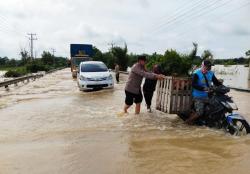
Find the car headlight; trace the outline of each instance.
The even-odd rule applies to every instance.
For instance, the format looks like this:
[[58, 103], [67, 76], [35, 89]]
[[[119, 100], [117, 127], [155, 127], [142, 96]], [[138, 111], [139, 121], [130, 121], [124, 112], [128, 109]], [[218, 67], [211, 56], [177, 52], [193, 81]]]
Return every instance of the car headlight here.
[[112, 80], [113, 78], [111, 74], [107, 77], [108, 80]]
[[85, 81], [87, 80], [87, 78], [83, 76], [80, 76], [80, 80]]

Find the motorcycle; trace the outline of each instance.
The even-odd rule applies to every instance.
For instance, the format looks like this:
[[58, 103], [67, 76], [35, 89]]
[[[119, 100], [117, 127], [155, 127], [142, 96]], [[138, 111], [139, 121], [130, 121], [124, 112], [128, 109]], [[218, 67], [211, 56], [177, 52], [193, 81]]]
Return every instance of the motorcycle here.
[[[207, 103], [205, 105], [205, 110], [204, 115], [198, 118], [194, 123], [195, 125], [206, 126], [220, 129], [224, 128], [226, 132], [228, 132], [233, 135], [239, 136], [244, 135], [250, 133], [250, 128], [249, 124], [245, 118], [241, 115], [237, 113], [236, 113], [232, 111], [239, 110], [237, 106], [233, 101], [231, 97], [226, 94], [231, 90], [229, 88], [223, 85], [221, 85], [216, 87], [211, 87], [209, 94], [209, 99]], [[194, 109], [194, 104], [192, 104], [191, 109], [188, 111], [178, 113], [177, 115], [184, 121], [189, 118], [191, 112], [195, 112]]]

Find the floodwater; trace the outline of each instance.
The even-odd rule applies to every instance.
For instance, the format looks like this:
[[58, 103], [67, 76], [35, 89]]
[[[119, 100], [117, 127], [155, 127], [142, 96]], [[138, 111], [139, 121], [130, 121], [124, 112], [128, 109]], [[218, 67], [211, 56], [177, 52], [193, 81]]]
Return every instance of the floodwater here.
[[[124, 99], [124, 84], [127, 76], [122, 76], [121, 83], [115, 86], [114, 90], [104, 90], [92, 92], [80, 92], [75, 81], [71, 79], [70, 69], [64, 69], [29, 83], [11, 87], [6, 92], [4, 88], [0, 88], [0, 173], [7, 174], [23, 173], [28, 174], [86, 174], [153, 174], [176, 174], [183, 173], [192, 174], [196, 173], [211, 174], [236, 174], [248, 174], [250, 169], [250, 136], [238, 137], [233, 137], [220, 130], [216, 130], [203, 127], [187, 126], [174, 115], [169, 115], [159, 112], [147, 113], [143, 103], [142, 108], [142, 113], [137, 116], [132, 113], [134, 108], [130, 108], [130, 114], [120, 117], [116, 115], [122, 110]], [[234, 91], [230, 92], [239, 107], [242, 114], [250, 121], [250, 93], [244, 93]]]
[[221, 65], [215, 65], [213, 68], [217, 77], [223, 79], [225, 85], [236, 88], [243, 88], [247, 89], [248, 87], [250, 90], [250, 74], [249, 67], [245, 67], [244, 65], [231, 65], [227, 66]]
[[0, 82], [4, 81], [5, 77], [4, 79], [4, 73], [5, 75], [6, 71], [0, 71]]

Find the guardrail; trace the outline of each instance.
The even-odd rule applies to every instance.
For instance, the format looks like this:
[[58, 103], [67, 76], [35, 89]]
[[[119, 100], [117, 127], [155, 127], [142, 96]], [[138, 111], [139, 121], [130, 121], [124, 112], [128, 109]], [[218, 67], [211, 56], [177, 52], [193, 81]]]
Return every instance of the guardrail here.
[[0, 87], [3, 87], [8, 88], [9, 85], [15, 84], [17, 87], [17, 83], [20, 82], [24, 82], [25, 80], [29, 81], [30, 79], [35, 80], [37, 78], [39, 78], [43, 76], [43, 74], [37, 74], [35, 75], [30, 75], [22, 77], [16, 78], [11, 80], [3, 81], [5, 82], [0, 82]]
[[56, 71], [61, 70], [66, 68], [68, 67], [60, 67], [62, 68], [57, 68], [46, 72], [46, 74], [52, 73]]
[[[3, 87], [8, 88], [9, 85], [15, 84], [17, 87], [17, 83], [20, 82], [24, 82], [26, 80], [29, 82], [30, 79], [35, 80], [37, 78], [39, 78], [45, 75], [43, 74], [34, 74], [36, 75], [31, 75], [20, 77], [10, 80], [4, 81], [5, 82], [0, 82], [0, 87]], [[45, 73], [47, 74], [52, 73], [59, 70], [66, 68], [64, 67], [60, 68], [59, 68], [51, 70]]]

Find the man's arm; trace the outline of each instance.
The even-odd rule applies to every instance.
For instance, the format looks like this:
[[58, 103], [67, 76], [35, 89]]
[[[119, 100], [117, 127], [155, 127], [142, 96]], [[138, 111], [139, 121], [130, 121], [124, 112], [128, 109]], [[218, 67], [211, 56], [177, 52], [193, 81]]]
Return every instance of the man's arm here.
[[223, 84], [217, 79], [215, 75], [212, 76], [212, 81], [215, 86], [219, 86]]
[[136, 74], [137, 74], [144, 77], [148, 79], [157, 79], [157, 74], [149, 72], [147, 72], [139, 67], [140, 66], [133, 66], [131, 70], [133, 72]]

